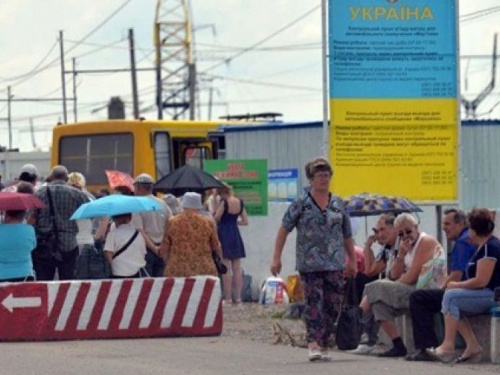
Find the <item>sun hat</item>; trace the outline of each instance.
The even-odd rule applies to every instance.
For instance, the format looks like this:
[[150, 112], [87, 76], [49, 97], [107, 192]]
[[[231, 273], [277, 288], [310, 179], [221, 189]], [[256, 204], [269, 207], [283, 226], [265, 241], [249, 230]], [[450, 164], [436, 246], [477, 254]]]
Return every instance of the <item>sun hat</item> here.
[[193, 209], [200, 210], [203, 208], [202, 203], [201, 195], [197, 193], [193, 192], [187, 192], [187, 194], [186, 192], [182, 198], [181, 203], [181, 204], [184, 209]]
[[148, 174], [146, 173], [140, 173], [135, 179], [133, 183], [136, 184], [153, 184], [154, 182], [153, 178]]
[[22, 166], [20, 170], [20, 174], [25, 173], [38, 176], [39, 174], [38, 170], [36, 166], [32, 164], [26, 164]]

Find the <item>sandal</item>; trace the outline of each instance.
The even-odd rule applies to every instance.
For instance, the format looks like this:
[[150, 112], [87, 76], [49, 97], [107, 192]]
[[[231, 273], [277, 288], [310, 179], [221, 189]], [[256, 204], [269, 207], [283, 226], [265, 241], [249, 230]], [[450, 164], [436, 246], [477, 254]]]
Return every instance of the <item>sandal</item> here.
[[482, 351], [479, 352], [471, 355], [466, 356], [462, 355], [458, 357], [455, 361], [455, 363], [477, 363], [481, 362], [482, 358]]
[[434, 348], [429, 348], [431, 349], [426, 349], [427, 354], [428, 354], [435, 359], [444, 363], [449, 363], [453, 361], [456, 354], [452, 353], [443, 352]]

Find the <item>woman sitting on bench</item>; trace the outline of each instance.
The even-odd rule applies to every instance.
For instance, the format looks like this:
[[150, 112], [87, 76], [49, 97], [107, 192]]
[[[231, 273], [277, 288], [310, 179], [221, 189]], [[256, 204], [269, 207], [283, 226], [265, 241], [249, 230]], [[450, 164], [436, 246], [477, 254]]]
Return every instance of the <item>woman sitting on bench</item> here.
[[429, 354], [444, 362], [449, 362], [453, 360], [455, 355], [455, 338], [457, 332], [461, 334], [467, 345], [462, 355], [455, 360], [456, 363], [470, 362], [477, 362], [481, 360], [482, 348], [476, 338], [466, 317], [468, 315], [475, 315], [486, 313], [495, 305], [494, 296], [494, 289], [500, 285], [500, 240], [492, 235], [494, 224], [490, 211], [484, 208], [472, 210], [468, 215], [470, 240], [477, 246], [477, 250], [470, 260], [466, 272], [466, 280], [448, 283], [443, 299], [442, 308], [445, 324], [445, 335], [443, 343], [435, 349], [428, 349]]

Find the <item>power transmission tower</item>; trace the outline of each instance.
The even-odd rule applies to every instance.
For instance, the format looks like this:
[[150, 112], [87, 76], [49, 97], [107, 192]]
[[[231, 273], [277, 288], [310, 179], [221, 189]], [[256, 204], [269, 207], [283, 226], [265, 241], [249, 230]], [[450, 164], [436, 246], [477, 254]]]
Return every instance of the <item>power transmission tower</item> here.
[[476, 110], [482, 101], [492, 92], [495, 87], [496, 81], [496, 71], [497, 49], [497, 33], [495, 33], [494, 36], [493, 50], [492, 59], [492, 72], [491, 79], [487, 86], [483, 89], [475, 99], [471, 100], [467, 100], [462, 95], [461, 102], [465, 109], [467, 118], [471, 118], [476, 119]]
[[193, 30], [190, 15], [188, 0], [157, 0], [154, 31], [156, 54], [156, 83], [157, 89], [156, 102], [158, 110], [158, 118], [163, 119], [165, 110], [168, 117], [175, 119], [185, 118], [188, 111], [190, 120], [195, 118], [196, 72], [193, 56], [193, 49], [192, 36]]

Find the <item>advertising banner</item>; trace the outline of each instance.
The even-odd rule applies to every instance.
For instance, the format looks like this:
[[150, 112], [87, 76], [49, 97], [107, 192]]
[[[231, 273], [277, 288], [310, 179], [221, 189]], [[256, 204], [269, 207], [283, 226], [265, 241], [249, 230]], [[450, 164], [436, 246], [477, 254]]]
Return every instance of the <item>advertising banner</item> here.
[[298, 190], [298, 169], [293, 168], [291, 169], [283, 169], [269, 170], [268, 175], [268, 197], [270, 201], [283, 202], [290, 202], [297, 198]]
[[444, 0], [429, 2], [417, 0], [329, 0], [329, 74], [331, 123], [330, 142], [332, 146], [330, 157], [335, 169], [334, 191], [343, 197], [365, 191], [390, 195], [402, 195], [417, 201], [456, 201], [458, 180], [458, 132], [459, 128], [457, 74], [457, 28], [455, 0]]
[[247, 160], [204, 160], [204, 170], [232, 186], [236, 196], [244, 201], [245, 207], [248, 215], [262, 216], [266, 216], [268, 211], [268, 172], [266, 159], [251, 159]]

